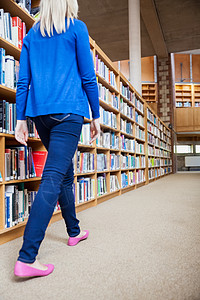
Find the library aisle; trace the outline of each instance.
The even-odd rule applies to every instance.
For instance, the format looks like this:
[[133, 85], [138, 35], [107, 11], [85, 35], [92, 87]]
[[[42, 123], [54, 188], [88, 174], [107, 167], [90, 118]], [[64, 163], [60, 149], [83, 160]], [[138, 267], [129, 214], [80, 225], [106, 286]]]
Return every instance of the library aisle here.
[[200, 190], [200, 172], [191, 173], [177, 173], [163, 178], [143, 187], [118, 196], [89, 209], [78, 213], [82, 229], [90, 229], [90, 235], [88, 239], [79, 243], [76, 247], [67, 247], [67, 236], [63, 221], [56, 222], [47, 229], [46, 237], [41, 246], [38, 258], [42, 263], [55, 263], [55, 270], [51, 275], [42, 278], [26, 279], [14, 278], [13, 269], [22, 241], [22, 237], [0, 246], [0, 263], [1, 267], [0, 278], [1, 285], [0, 290], [0, 300], [15, 299], [38, 299], [99, 300], [103, 299], [110, 300], [114, 299], [119, 300], [174, 299], [178, 300], [189, 299], [200, 299], [200, 287], [199, 283], [200, 273], [200, 254], [199, 250], [200, 244], [200, 200], [199, 196]]

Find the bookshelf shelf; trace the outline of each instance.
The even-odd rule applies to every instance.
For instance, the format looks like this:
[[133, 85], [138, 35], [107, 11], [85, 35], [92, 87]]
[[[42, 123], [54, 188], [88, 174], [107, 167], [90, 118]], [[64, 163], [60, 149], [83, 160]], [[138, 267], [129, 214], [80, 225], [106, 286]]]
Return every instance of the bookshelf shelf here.
[[135, 123], [135, 121], [129, 117], [121, 113], [120, 114], [121, 118], [122, 118], [129, 121], [129, 122], [134, 123]]
[[85, 176], [94, 175], [96, 172], [95, 171], [93, 172], [79, 173], [74, 174], [74, 176]]
[[111, 127], [107, 125], [103, 125], [105, 124], [100, 123], [100, 127], [104, 129], [108, 129], [114, 132], [118, 133], [119, 131], [119, 130]]
[[8, 99], [9, 99], [9, 101], [13, 103], [15, 99], [16, 93], [16, 91], [15, 90], [5, 86], [1, 85], [0, 86], [0, 97], [2, 98], [1, 94], [2, 95]]
[[91, 199], [87, 201], [85, 201], [81, 203], [76, 203], [75, 207], [79, 207], [87, 204], [95, 201], [97, 199], [94, 198], [92, 199]]
[[[154, 110], [149, 106], [147, 97], [152, 101], [156, 100], [157, 88], [155, 84], [148, 84], [148, 88], [143, 86], [143, 92], [146, 97], [141, 97], [131, 84], [115, 66], [100, 48], [95, 41], [90, 38], [90, 43], [94, 59], [97, 65], [95, 64], [97, 80], [100, 87], [109, 89], [109, 97], [105, 100], [99, 99], [100, 106], [106, 111], [115, 114], [116, 120], [117, 128], [113, 128], [107, 125], [100, 124], [101, 133], [112, 133], [112, 137], [119, 137], [119, 149], [108, 147], [100, 147], [96, 141], [88, 145], [78, 143], [77, 150], [83, 152], [88, 152], [94, 155], [94, 171], [88, 172], [77, 173], [77, 151], [75, 155], [74, 182], [76, 188], [75, 192], [76, 202], [76, 211], [80, 211], [96, 205], [113, 197], [145, 185], [166, 175], [171, 173], [171, 158], [170, 154], [171, 150], [171, 132], [166, 126], [158, 117]], [[42, 177], [28, 178], [30, 179], [5, 181], [0, 182], [0, 244], [4, 243], [17, 237], [22, 235], [27, 220], [9, 228], [5, 228], [5, 189], [7, 185], [22, 183], [28, 188], [37, 190]], [[10, 12], [11, 16], [18, 16], [26, 23], [27, 29], [30, 29], [35, 20], [24, 10], [11, 0], [2, 0], [2, 8]], [[81, 178], [91, 180], [94, 184], [94, 198], [83, 202], [77, 203], [77, 186]], [[14, 144], [19, 145], [16, 140], [14, 134], [0, 133], [0, 170], [3, 178], [5, 178], [5, 147]], [[19, 61], [21, 51], [6, 40], [0, 38], [0, 47], [4, 48], [8, 54], [12, 55]], [[7, 87], [0, 85], [0, 98], [15, 104], [16, 91]], [[104, 154], [107, 159], [107, 165], [108, 169], [104, 171], [97, 171], [97, 155]], [[114, 81], [106, 80], [98, 73], [97, 69], [99, 61], [113, 77]], [[29, 137], [28, 141], [33, 149], [40, 150], [45, 150], [39, 138]], [[97, 185], [102, 176], [106, 181], [106, 186], [107, 192], [100, 196]], [[179, 88], [179, 100], [184, 95], [184, 102], [190, 94], [190, 90]], [[120, 164], [112, 167], [121, 166], [116, 169], [111, 169], [111, 157], [115, 157], [116, 154], [119, 158]], [[196, 103], [200, 103], [200, 85], [196, 85], [194, 90]], [[111, 178], [117, 178], [119, 183], [120, 189], [113, 190], [111, 183]], [[52, 222], [62, 219], [61, 211], [59, 210], [52, 215]], [[149, 166], [148, 159], [159, 160], [160, 166]], [[158, 145], [148, 142], [148, 133], [158, 140]], [[130, 159], [130, 163], [123, 164], [123, 166], [135, 166], [129, 168], [122, 168], [121, 159], [125, 160]], [[135, 143], [135, 151], [125, 150], [122, 148], [134, 149], [132, 143]], [[150, 122], [153, 132], [149, 131], [147, 122]], [[84, 124], [91, 123], [91, 120], [84, 118]], [[121, 128], [125, 129], [132, 134], [124, 132]], [[130, 144], [122, 144], [123, 140]], [[149, 147], [153, 148], [149, 154]], [[157, 132], [154, 128], [160, 132], [157, 137]], [[131, 161], [135, 159], [135, 165]], [[107, 81], [114, 82], [112, 85]], [[133, 118], [127, 116], [133, 115]], [[123, 109], [127, 107], [127, 111]], [[128, 124], [131, 123], [132, 127]]]
[[99, 98], [99, 102], [101, 106], [105, 109], [110, 111], [116, 114], [120, 113], [118, 112], [120, 111], [110, 105], [104, 101], [100, 99]]
[[6, 54], [12, 55], [15, 59], [19, 61], [20, 59], [21, 50], [11, 43], [1, 37], [0, 38], [0, 48], [4, 48], [6, 50]]
[[30, 178], [21, 180], [17, 180], [3, 181], [3, 184], [16, 184], [20, 182], [27, 182], [40, 181], [41, 179], [41, 177], [33, 177], [35, 178]]

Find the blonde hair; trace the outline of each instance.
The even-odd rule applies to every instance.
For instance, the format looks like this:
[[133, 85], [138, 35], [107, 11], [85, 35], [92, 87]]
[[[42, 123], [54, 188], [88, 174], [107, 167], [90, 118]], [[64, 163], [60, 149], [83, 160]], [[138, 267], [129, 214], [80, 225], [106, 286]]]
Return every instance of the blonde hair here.
[[69, 28], [70, 23], [70, 19], [73, 23], [75, 17], [75, 20], [78, 16], [78, 4], [77, 0], [41, 0], [40, 3], [40, 15], [39, 19], [34, 23], [36, 23], [40, 22], [40, 29], [42, 36], [46, 36], [45, 31], [45, 29], [49, 37], [54, 35], [53, 34], [53, 28], [55, 28], [56, 32], [59, 34], [66, 31], [65, 20], [66, 15], [67, 17], [67, 28]]

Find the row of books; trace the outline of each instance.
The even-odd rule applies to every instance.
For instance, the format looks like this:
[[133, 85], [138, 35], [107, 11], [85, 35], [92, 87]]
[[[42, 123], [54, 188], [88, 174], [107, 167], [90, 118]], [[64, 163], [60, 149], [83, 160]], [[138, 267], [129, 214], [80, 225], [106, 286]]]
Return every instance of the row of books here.
[[18, 146], [14, 145], [15, 146], [10, 146], [5, 149], [5, 181], [16, 180], [21, 180], [36, 177], [41, 177], [46, 160], [47, 156], [47, 151], [33, 151], [31, 147], [29, 146], [22, 145]]
[[120, 98], [120, 112], [126, 116], [132, 119], [133, 119], [134, 113], [134, 109], [133, 107], [128, 105], [123, 99], [124, 98]]
[[120, 189], [120, 187], [118, 179], [116, 175], [110, 175], [110, 192], [113, 192], [119, 189]]
[[121, 174], [121, 184], [122, 188], [124, 188], [132, 185], [139, 184], [145, 181], [145, 174], [144, 170], [137, 170], [136, 172], [132, 171], [127, 172], [129, 173], [123, 172]]
[[147, 108], [147, 119], [149, 120], [157, 126], [158, 126], [158, 122], [159, 122], [158, 118]]
[[103, 61], [99, 58], [98, 54], [96, 54], [95, 59], [95, 63], [96, 73], [100, 75], [102, 77], [112, 86], [116, 89], [117, 89], [116, 78], [116, 77], [113, 71], [112, 72]]
[[4, 48], [0, 48], [0, 84], [12, 89], [16, 89], [19, 76], [19, 62], [16, 60], [15, 60], [13, 56], [9, 55], [5, 55], [5, 50]]
[[144, 106], [142, 102], [138, 99], [137, 98], [136, 96], [135, 99], [135, 107], [142, 113], [144, 113]]
[[166, 136], [166, 134], [157, 127], [152, 124], [151, 122], [147, 121], [147, 128], [148, 132], [149, 132], [153, 134], [160, 139], [161, 139], [167, 143], [170, 143], [170, 140], [168, 136]]
[[133, 125], [132, 123], [127, 121], [128, 120], [122, 120], [124, 119], [120, 118], [120, 130], [128, 134], [133, 135]]
[[[90, 200], [94, 199], [95, 195], [95, 180], [94, 178], [86, 177], [79, 177], [77, 180], [77, 204], [78, 204], [89, 201]], [[75, 195], [75, 190], [74, 193]]]
[[97, 153], [97, 172], [102, 171], [108, 170], [107, 157], [107, 155], [103, 153]]
[[[5, 206], [5, 225], [4, 223], [5, 228], [9, 228], [15, 226], [20, 223], [24, 221], [28, 218], [34, 201], [37, 194], [37, 191], [28, 190], [28, 189], [24, 187], [24, 183], [19, 183], [16, 185], [6, 185], [5, 188], [5, 196], [4, 200]], [[54, 211], [60, 210], [60, 206], [58, 201], [55, 206]]]
[[[107, 193], [108, 190], [107, 189], [106, 175], [104, 172], [103, 174], [98, 176], [97, 179], [97, 196], [100, 196]], [[110, 192], [113, 192], [119, 189], [120, 189], [120, 187], [118, 179], [116, 175], [110, 175]]]
[[150, 169], [148, 170], [148, 174], [149, 180], [156, 178], [155, 177], [155, 170], [154, 169]]
[[139, 144], [136, 140], [135, 145], [135, 152], [138, 154], [145, 154], [144, 149], [144, 144], [140, 143]]
[[160, 167], [160, 159], [158, 158], [148, 158], [148, 166], [149, 168], [156, 167]]
[[[16, 103], [9, 103], [8, 101], [4, 100], [0, 100], [0, 133], [14, 134], [15, 133], [16, 121]], [[28, 116], [27, 119], [27, 124], [29, 136], [30, 137], [40, 138], [35, 126], [35, 124]]]
[[90, 123], [86, 123], [82, 125], [82, 128], [79, 140], [79, 144], [87, 145], [91, 145], [89, 141], [90, 141], [91, 137], [90, 128]]
[[118, 170], [120, 167], [120, 155], [113, 153], [111, 153], [110, 156], [110, 170]]
[[170, 158], [170, 152], [165, 150], [156, 148], [153, 146], [148, 145], [148, 156], [152, 156], [163, 157]]
[[145, 141], [145, 131], [141, 129], [140, 128], [138, 125], [135, 125], [135, 134], [136, 138], [140, 139]]
[[124, 86], [122, 82], [120, 82], [120, 93], [131, 102], [134, 102], [134, 93], [131, 91], [130, 90], [129, 86]]
[[31, 0], [15, 0], [15, 1], [18, 5], [24, 9], [29, 13], [31, 12]]
[[122, 95], [124, 97], [130, 101], [130, 102], [134, 104], [137, 109], [143, 114], [144, 112], [144, 107], [143, 103], [139, 100], [135, 94], [136, 93], [131, 92], [129, 86], [124, 86], [122, 82], [120, 82], [120, 92]]
[[23, 222], [26, 217], [27, 219], [35, 196], [37, 192], [35, 191], [29, 191], [26, 189], [24, 189], [23, 183], [21, 183], [17, 185], [6, 185], [5, 188], [5, 228], [9, 228], [16, 225], [20, 222]]
[[135, 122], [140, 125], [144, 127], [144, 117], [141, 115], [136, 111], [135, 114]]
[[150, 121], [162, 131], [160, 132], [164, 132], [164, 134], [165, 134], [169, 137], [171, 137], [171, 133], [158, 119], [147, 107], [147, 119]]
[[121, 169], [135, 168], [135, 157], [131, 155], [121, 155]]
[[106, 125], [112, 128], [117, 129], [117, 118], [116, 114], [112, 113], [114, 112], [107, 111], [102, 107], [100, 105], [100, 123], [104, 125]]
[[120, 137], [121, 142], [120, 147], [121, 145], [121, 150], [123, 150], [131, 152], [135, 152], [135, 141], [136, 140], [127, 138], [122, 134], [120, 135], [121, 139]]
[[86, 152], [82, 152], [78, 150], [77, 151], [77, 173], [94, 172], [94, 153]]
[[176, 107], [191, 107], [192, 105], [191, 101], [186, 101], [188, 102], [176, 102]]
[[100, 135], [96, 140], [96, 145], [97, 147], [101, 147], [113, 149], [119, 149], [119, 136], [116, 136], [114, 132], [106, 131], [107, 132], [100, 131]]
[[99, 96], [100, 100], [101, 100], [107, 103], [118, 110], [119, 108], [119, 100], [115, 93], [111, 93], [109, 89], [104, 86], [100, 83], [98, 83]]
[[99, 196], [103, 195], [107, 193], [106, 175], [107, 174], [103, 173], [102, 174], [97, 176], [97, 196]]
[[136, 168], [145, 168], [146, 163], [145, 160], [145, 156], [135, 156], [137, 157], [130, 155], [121, 155], [121, 169]]
[[22, 49], [23, 39], [26, 35], [26, 27], [25, 23], [17, 16], [13, 17], [12, 18], [9, 12], [4, 12], [4, 9], [0, 8], [0, 37], [8, 41], [20, 49]]

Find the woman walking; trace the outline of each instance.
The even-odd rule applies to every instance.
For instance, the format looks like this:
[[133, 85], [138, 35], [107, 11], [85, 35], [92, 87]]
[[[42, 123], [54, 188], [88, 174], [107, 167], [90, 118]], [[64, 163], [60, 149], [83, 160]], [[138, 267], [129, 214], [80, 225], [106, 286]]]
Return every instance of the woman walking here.
[[22, 247], [15, 265], [14, 274], [20, 277], [45, 276], [50, 274], [55, 267], [51, 264], [42, 264], [36, 258], [47, 227], [54, 211], [55, 205], [59, 201], [69, 237], [68, 246], [75, 246], [79, 241], [88, 238], [89, 230], [80, 230], [79, 221], [76, 216], [73, 189], [74, 173], [72, 159], [75, 153], [81, 133], [84, 117], [89, 118], [89, 104], [92, 112], [92, 120], [90, 128], [91, 136], [90, 143], [96, 139], [100, 132], [99, 115], [99, 99], [97, 82], [90, 50], [88, 30], [83, 21], [77, 20], [78, 8], [77, 0], [41, 0], [40, 7], [40, 19], [28, 33], [24, 40], [20, 60], [20, 69], [16, 95], [17, 123], [15, 130], [15, 139], [22, 144], [27, 145], [28, 133], [26, 119], [27, 115], [34, 121], [41, 140], [48, 152], [46, 163], [43, 172], [40, 186], [32, 206], [24, 234]]

